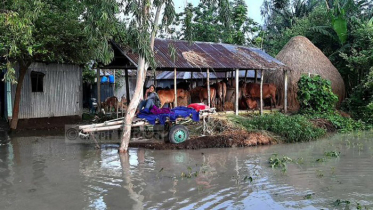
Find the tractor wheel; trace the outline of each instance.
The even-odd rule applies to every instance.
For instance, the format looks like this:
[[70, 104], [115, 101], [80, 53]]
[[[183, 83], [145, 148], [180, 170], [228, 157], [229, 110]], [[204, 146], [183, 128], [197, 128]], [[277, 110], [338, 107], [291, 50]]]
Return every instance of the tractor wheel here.
[[169, 132], [169, 139], [171, 143], [173, 143], [177, 144], [183, 142], [189, 138], [189, 132], [187, 128], [185, 126], [181, 125], [176, 125], [172, 127], [171, 128]]

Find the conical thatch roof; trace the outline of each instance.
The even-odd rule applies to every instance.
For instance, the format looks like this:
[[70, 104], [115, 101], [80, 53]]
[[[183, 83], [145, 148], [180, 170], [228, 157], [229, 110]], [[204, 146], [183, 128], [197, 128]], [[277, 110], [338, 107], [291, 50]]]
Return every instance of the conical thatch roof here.
[[[283, 48], [275, 58], [279, 60], [289, 67], [291, 71], [288, 74], [288, 104], [290, 109], [299, 109], [299, 105], [296, 94], [298, 90], [297, 83], [302, 74], [315, 74], [319, 75], [323, 78], [331, 81], [332, 89], [335, 94], [339, 97], [339, 103], [345, 98], [345, 87], [344, 82], [340, 74], [327, 57], [309, 40], [305, 37], [301, 36], [296, 36], [291, 39]], [[265, 82], [275, 84], [277, 88], [278, 100], [279, 104], [283, 104], [283, 83], [284, 77], [282, 71], [270, 71], [265, 76]]]

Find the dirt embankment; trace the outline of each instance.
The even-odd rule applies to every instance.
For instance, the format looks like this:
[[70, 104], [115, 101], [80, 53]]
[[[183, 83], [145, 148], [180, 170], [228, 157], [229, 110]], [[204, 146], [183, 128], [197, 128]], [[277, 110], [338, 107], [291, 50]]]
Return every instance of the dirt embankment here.
[[224, 134], [208, 136], [203, 136], [190, 139], [182, 143], [178, 144], [167, 143], [159, 141], [147, 142], [130, 142], [130, 147], [140, 147], [144, 148], [161, 150], [168, 149], [190, 149], [213, 148], [221, 148], [238, 147], [242, 147], [273, 144], [277, 142], [270, 137], [260, 133], [249, 132], [243, 131], [237, 131], [229, 134]]
[[[140, 147], [144, 148], [161, 150], [166, 149], [190, 149], [213, 148], [245, 147], [250, 146], [264, 145], [273, 144], [277, 143], [277, 141], [264, 133], [258, 132], [249, 132], [242, 128], [236, 125], [225, 118], [214, 117], [207, 122], [204, 127], [202, 122], [195, 123], [191, 125], [187, 126], [191, 135], [190, 139], [184, 142], [177, 144], [173, 144], [168, 142], [158, 141], [152, 141], [138, 142], [134, 141], [130, 142], [129, 147]], [[205, 136], [201, 136], [204, 128], [206, 135]]]

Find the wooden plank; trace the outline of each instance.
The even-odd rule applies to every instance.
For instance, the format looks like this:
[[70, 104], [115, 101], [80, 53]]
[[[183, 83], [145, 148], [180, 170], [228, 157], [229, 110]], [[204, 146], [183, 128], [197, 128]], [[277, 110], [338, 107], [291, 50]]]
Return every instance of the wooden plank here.
[[244, 81], [246, 84], [248, 70], [245, 71], [245, 76]]

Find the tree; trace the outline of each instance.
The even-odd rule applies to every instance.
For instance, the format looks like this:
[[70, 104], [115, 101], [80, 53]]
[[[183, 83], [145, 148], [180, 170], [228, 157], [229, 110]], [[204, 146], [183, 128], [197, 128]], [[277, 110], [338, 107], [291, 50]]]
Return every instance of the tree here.
[[187, 40], [211, 42], [220, 42], [243, 45], [252, 43], [251, 37], [253, 33], [257, 32], [259, 29], [259, 25], [247, 16], [248, 11], [247, 6], [243, 0], [235, 0], [230, 2], [225, 0], [224, 1], [205, 3], [204, 1], [194, 8], [192, 4], [188, 4], [185, 8], [184, 12], [178, 14], [174, 24], [179, 26], [181, 28], [180, 32], [176, 37]]
[[[172, 23], [175, 14], [173, 2], [172, 0], [140, 0], [138, 1], [128, 1], [125, 8], [124, 14], [132, 17], [128, 29], [127, 43], [133, 50], [139, 54], [137, 73], [137, 78], [135, 90], [130, 103], [128, 107], [123, 126], [123, 130], [119, 152], [124, 153], [128, 152], [128, 146], [131, 134], [131, 128], [133, 119], [142, 94], [142, 90], [144, 85], [146, 72], [149, 66], [155, 68], [154, 55], [153, 50], [155, 37], [158, 30], [161, 13], [163, 12], [162, 26], [167, 26]], [[155, 14], [151, 13], [155, 10]]]
[[[0, 39], [0, 55], [4, 58], [7, 69], [5, 79], [17, 84], [13, 110], [13, 116], [10, 126], [12, 130], [17, 128], [19, 108], [21, 96], [21, 92], [24, 78], [27, 71], [32, 62], [50, 62], [83, 64], [92, 59], [106, 63], [110, 62], [113, 55], [108, 46], [108, 41], [112, 36], [113, 29], [103, 33], [102, 26], [113, 27], [113, 23], [114, 12], [119, 10], [116, 2], [108, 0], [100, 4], [107, 4], [100, 12], [107, 15], [100, 18], [93, 18], [93, 1], [55, 0], [26, 0], [24, 1], [4, 1], [0, 2], [0, 27], [1, 34]], [[15, 76], [14, 65], [17, 65], [19, 70], [17, 79]], [[96, 28], [90, 31], [91, 26]], [[100, 14], [96, 10], [95, 15]]]

